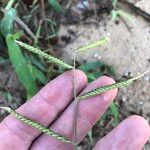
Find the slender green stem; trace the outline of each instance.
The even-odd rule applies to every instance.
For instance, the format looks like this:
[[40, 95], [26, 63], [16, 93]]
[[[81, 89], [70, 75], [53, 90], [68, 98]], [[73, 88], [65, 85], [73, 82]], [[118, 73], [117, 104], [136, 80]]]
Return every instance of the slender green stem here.
[[39, 23], [39, 24], [35, 37], [34, 42], [34, 46], [37, 46], [39, 38], [40, 38], [41, 29], [42, 25], [42, 19]]

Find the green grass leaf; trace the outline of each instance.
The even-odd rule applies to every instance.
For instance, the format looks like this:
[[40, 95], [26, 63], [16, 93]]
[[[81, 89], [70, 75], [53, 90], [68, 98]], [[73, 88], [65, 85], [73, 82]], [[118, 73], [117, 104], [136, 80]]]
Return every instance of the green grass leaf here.
[[27, 94], [28, 98], [32, 97], [37, 91], [37, 88], [36, 83], [33, 77], [32, 76], [32, 75], [25, 59], [19, 47], [15, 41], [13, 37], [13, 35], [9, 34], [6, 38], [7, 45], [8, 49], [9, 56], [12, 63], [14, 67], [17, 74], [19, 80], [23, 85], [26, 89], [27, 90]]
[[15, 9], [12, 8], [8, 10], [5, 14], [3, 20], [2, 18], [0, 29], [1, 27], [1, 31], [4, 37], [6, 37], [8, 34], [13, 33], [13, 22], [15, 17], [17, 13]]
[[95, 61], [93, 62], [89, 62], [84, 64], [79, 67], [80, 70], [84, 71], [88, 78], [88, 81], [91, 82], [95, 80], [97, 78], [105, 74], [108, 74], [110, 76], [115, 76], [115, 72], [113, 67], [104, 63], [103, 63], [99, 61]]
[[9, 0], [9, 1], [6, 7], [4, 8], [7, 10], [11, 9], [12, 7], [12, 6], [16, 0]]
[[93, 140], [93, 133], [92, 129], [88, 132], [87, 136], [88, 134], [89, 140], [91, 145], [93, 145], [94, 141]]
[[28, 66], [29, 66], [31, 74], [32, 74], [33, 79], [34, 77], [35, 82], [36, 80], [42, 82], [40, 83], [46, 84], [47, 83], [47, 79], [45, 75], [44, 75], [42, 71], [41, 71], [37, 68], [36, 67], [29, 64]]
[[113, 21], [117, 18], [118, 14], [117, 11], [113, 10], [111, 12], [111, 20]]
[[113, 116], [114, 116], [113, 124], [115, 127], [118, 123], [119, 125], [119, 111], [115, 103], [113, 101], [111, 105], [110, 104], [110, 109]]
[[54, 8], [56, 12], [61, 13], [63, 12], [62, 8], [58, 1], [56, 0], [48, 0], [49, 4]]
[[21, 51], [19, 47], [15, 41], [15, 39], [19, 39], [22, 34], [22, 32], [19, 32], [13, 35], [12, 36], [13, 30], [13, 22], [16, 15], [16, 10], [12, 8], [11, 8], [5, 13], [4, 17], [1, 22], [1, 31], [6, 40], [7, 45], [8, 49], [8, 53], [11, 61], [15, 69], [15, 71], [17, 75], [19, 80], [23, 85], [26, 89], [27, 93], [27, 97], [29, 98], [33, 96], [37, 91], [37, 88], [36, 83], [31, 73], [24, 56]]
[[111, 20], [113, 21], [118, 17], [122, 17], [122, 18], [127, 20], [133, 24], [135, 27], [135, 23], [133, 18], [132, 15], [131, 15], [128, 13], [122, 10], [112, 10], [111, 13]]

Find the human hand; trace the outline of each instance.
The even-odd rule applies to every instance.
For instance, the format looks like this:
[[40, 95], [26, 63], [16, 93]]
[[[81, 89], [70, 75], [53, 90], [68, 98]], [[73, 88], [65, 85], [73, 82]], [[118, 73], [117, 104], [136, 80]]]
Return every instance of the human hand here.
[[[37, 94], [29, 101], [16, 110], [17, 112], [45, 126], [49, 126], [51, 130], [70, 139], [73, 139], [73, 122], [74, 110], [73, 91], [73, 87], [72, 83], [73, 77], [73, 71], [68, 71], [58, 77], [48, 84]], [[40, 134], [37, 130], [19, 121], [11, 115], [10, 115], [1, 122], [0, 127], [0, 150], [28, 150], [26, 149], [35, 150], [69, 150], [73, 149], [73, 145], [71, 144], [64, 143], [44, 134]], [[144, 145], [147, 141], [150, 135], [150, 128], [148, 124], [142, 117], [134, 115], [128, 118], [121, 123], [112, 131], [98, 142], [94, 148], [94, 150], [141, 150]], [[116, 95], [117, 91], [116, 89], [107, 92], [103, 94], [83, 100], [79, 102], [77, 121], [77, 131], [78, 143], [84, 138], [87, 133], [99, 119], [108, 107]], [[83, 72], [76, 70], [75, 74], [77, 81], [76, 85], [78, 94], [82, 92], [83, 93], [89, 91], [98, 87], [114, 83], [114, 80], [108, 77], [104, 76], [89, 84], [87, 84], [87, 79]]]

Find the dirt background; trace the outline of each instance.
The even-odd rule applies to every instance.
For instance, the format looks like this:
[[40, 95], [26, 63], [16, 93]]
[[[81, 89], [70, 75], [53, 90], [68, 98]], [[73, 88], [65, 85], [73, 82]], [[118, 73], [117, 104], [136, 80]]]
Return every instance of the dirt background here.
[[[149, 0], [137, 1], [139, 0], [130, 0], [125, 3], [118, 3], [119, 7], [124, 10], [131, 14], [134, 22], [134, 24], [130, 21], [118, 18], [114, 21], [110, 21], [110, 16], [105, 11], [101, 11], [98, 13], [93, 13], [96, 7], [95, 5], [90, 5], [88, 10], [88, 14], [85, 18], [85, 9], [83, 10], [77, 11], [80, 5], [80, 1], [76, 1], [71, 8], [70, 13], [67, 13], [71, 15], [59, 19], [62, 21], [59, 23], [58, 32], [58, 38], [52, 40], [47, 42], [48, 43], [50, 42], [50, 46], [57, 50], [55, 54], [57, 56], [61, 56], [65, 61], [69, 62], [73, 62], [72, 54], [75, 49], [85, 44], [98, 39], [105, 36], [109, 37], [110, 41], [105, 45], [94, 49], [85, 54], [81, 54], [77, 57], [77, 61], [80, 65], [84, 62], [90, 62], [95, 60], [99, 60], [106, 63], [111, 65], [115, 67], [116, 76], [115, 80], [123, 79], [135, 76], [140, 72], [141, 73], [150, 69], [150, 21], [148, 17], [150, 13], [150, 4]], [[137, 114], [142, 116], [150, 123], [150, 78], [150, 74], [148, 74], [137, 81], [132, 85], [130, 87], [119, 90], [119, 94], [115, 100], [119, 108], [120, 116], [120, 121], [129, 116], [133, 114]], [[0, 104], [9, 106], [16, 108], [25, 102], [25, 93], [24, 89], [18, 81], [16, 75], [13, 70], [13, 68], [8, 59], [7, 66], [1, 65], [0, 68]], [[93, 141], [95, 142], [101, 137], [108, 133], [113, 127], [107, 127], [100, 129], [97, 124], [94, 127]], [[86, 143], [88, 146], [88, 138], [85, 138], [80, 147], [81, 149], [91, 149], [90, 145], [87, 148]], [[150, 150], [150, 145], [148, 142], [144, 150]], [[1, 119], [5, 116], [5, 112], [1, 111]], [[42, 44], [39, 46], [49, 48], [49, 44], [45, 46]], [[11, 92], [11, 96], [7, 93]], [[7, 97], [7, 101], [3, 99]], [[131, 9], [134, 7], [135, 5], [135, 9]], [[108, 4], [108, 9], [110, 6]], [[104, 6], [107, 8], [107, 5]]]

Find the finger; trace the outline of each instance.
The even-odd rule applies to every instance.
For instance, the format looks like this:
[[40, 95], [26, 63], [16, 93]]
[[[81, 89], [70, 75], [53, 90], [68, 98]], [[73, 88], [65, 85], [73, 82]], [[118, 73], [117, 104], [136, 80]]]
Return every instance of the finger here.
[[142, 150], [143, 147], [147, 141], [150, 135], [150, 128], [148, 124], [142, 117], [133, 115], [135, 116], [133, 116], [130, 117], [125, 120], [120, 124], [111, 132], [99, 141], [96, 145], [94, 149], [95, 150], [132, 150]]
[[[103, 94], [90, 98], [83, 100], [79, 102], [78, 112], [77, 121], [77, 134], [78, 142], [79, 142], [84, 138], [87, 133], [93, 126], [98, 120], [100, 117], [105, 111], [109, 105], [115, 97], [117, 92], [117, 90], [112, 90]], [[72, 103], [66, 110], [62, 115], [51, 127], [51, 129], [60, 134], [71, 139], [73, 139], [74, 135], [73, 134], [73, 128], [74, 108], [74, 102], [72, 102]], [[33, 145], [31, 149], [34, 150], [43, 149], [47, 149], [50, 147], [51, 150], [59, 149], [64, 150], [70, 150], [74, 147], [70, 144], [66, 144], [52, 138], [45, 135], [41, 135], [36, 141]], [[98, 79], [92, 83], [87, 86], [83, 92], [86, 92], [98, 87], [114, 83], [114, 82], [115, 81], [108, 77], [105, 76]]]
[[[73, 71], [69, 71], [61, 75], [48, 84], [37, 94], [29, 101], [18, 109], [17, 111], [21, 114], [27, 117], [40, 123], [45, 126], [46, 126], [50, 125], [61, 111], [70, 103], [73, 98]], [[0, 128], [0, 139], [1, 143], [5, 141], [6, 145], [12, 143], [13, 146], [15, 144], [9, 140], [13, 139], [14, 141], [18, 141], [18, 143], [23, 143], [17, 146], [27, 147], [31, 144], [32, 140], [38, 136], [39, 132], [31, 127], [24, 124], [19, 121], [11, 115], [10, 115], [1, 123]], [[82, 71], [76, 70], [75, 75], [77, 79], [77, 92], [81, 91], [85, 86], [87, 81], [85, 74]], [[6, 137], [5, 139], [3, 138]]]

